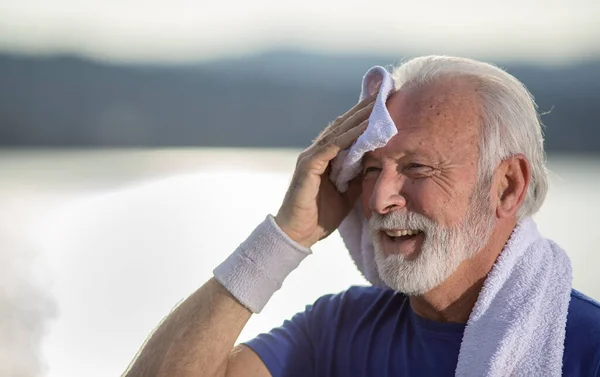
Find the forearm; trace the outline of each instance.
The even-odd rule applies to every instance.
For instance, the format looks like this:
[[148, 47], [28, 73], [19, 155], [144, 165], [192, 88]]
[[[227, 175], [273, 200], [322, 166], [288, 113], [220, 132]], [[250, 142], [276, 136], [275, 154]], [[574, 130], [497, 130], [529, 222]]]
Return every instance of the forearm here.
[[150, 338], [124, 377], [195, 376], [224, 376], [227, 366], [227, 361], [235, 342], [249, 318], [252, 312], [259, 313], [271, 296], [281, 285], [286, 277], [311, 251], [297, 244], [285, 235], [269, 215], [254, 231], [226, 260], [214, 270], [215, 276], [189, 297], [168, 316]]
[[234, 299], [231, 295], [219, 282], [212, 278], [171, 312], [146, 343], [138, 356], [124, 376], [129, 377], [151, 377], [224, 376], [228, 358], [235, 342], [251, 315], [250, 311]]

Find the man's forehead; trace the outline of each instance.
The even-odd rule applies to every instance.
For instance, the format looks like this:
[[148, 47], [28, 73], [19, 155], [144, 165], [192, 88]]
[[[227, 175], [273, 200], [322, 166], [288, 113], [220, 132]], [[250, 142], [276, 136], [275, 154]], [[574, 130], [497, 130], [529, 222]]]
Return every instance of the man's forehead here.
[[400, 89], [391, 95], [386, 102], [387, 108], [391, 115], [401, 110], [410, 111], [427, 114], [437, 114], [441, 109], [459, 111], [466, 105], [470, 106], [474, 108], [479, 108], [480, 98], [476, 84], [465, 79], [457, 78], [449, 78], [438, 81], [418, 86], [414, 85], [409, 85]]
[[399, 134], [424, 137], [429, 136], [433, 137], [438, 136], [446, 138], [460, 138], [464, 136], [469, 137], [479, 132], [481, 110], [479, 94], [476, 87], [470, 84], [452, 86], [445, 82], [441, 83], [403, 89], [391, 95], [386, 104], [388, 111], [398, 130]]
[[429, 85], [425, 87], [415, 87], [402, 89], [391, 95], [386, 104], [391, 117], [399, 131], [388, 143], [385, 147], [366, 153], [362, 159], [379, 159], [385, 156], [393, 158], [416, 156], [439, 156], [453, 153], [452, 149], [460, 148], [467, 149], [470, 143], [477, 147], [479, 128], [479, 97], [472, 85], [458, 85], [450, 86], [443, 82], [439, 85]]

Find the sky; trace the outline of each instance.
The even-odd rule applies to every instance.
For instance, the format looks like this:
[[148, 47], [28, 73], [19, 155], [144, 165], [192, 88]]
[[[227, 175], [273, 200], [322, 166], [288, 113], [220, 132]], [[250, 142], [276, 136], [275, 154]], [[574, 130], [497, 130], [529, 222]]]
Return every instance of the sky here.
[[87, 1], [83, 0], [6, 0], [0, 3], [0, 50], [27, 53], [73, 53], [105, 60], [144, 62], [186, 62], [237, 56], [279, 48], [311, 50], [327, 53], [377, 54], [381, 55], [439, 53], [501, 59], [558, 63], [584, 59], [600, 55], [600, 2], [595, 0], [511, 0], [489, 3], [473, 0], [456, 0], [449, 2], [441, 0], [403, 2], [399, 1], [313, 0], [294, 1], [268, 0], [193, 1], [189, 0], [156, 1], [124, 0]]

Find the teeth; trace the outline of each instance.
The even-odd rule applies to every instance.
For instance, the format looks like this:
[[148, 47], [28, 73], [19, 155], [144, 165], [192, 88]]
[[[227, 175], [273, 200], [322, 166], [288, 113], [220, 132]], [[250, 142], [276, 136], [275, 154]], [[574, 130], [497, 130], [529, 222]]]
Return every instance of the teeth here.
[[397, 237], [409, 235], [415, 235], [421, 232], [420, 230], [409, 230], [405, 229], [403, 230], [386, 230], [385, 232], [388, 236], [393, 237]]

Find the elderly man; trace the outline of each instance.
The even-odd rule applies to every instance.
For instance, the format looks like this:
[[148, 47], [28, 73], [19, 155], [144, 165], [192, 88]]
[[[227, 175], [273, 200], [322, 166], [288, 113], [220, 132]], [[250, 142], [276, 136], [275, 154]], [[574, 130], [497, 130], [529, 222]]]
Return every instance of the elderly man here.
[[[522, 84], [505, 72], [489, 64], [461, 58], [425, 57], [412, 60], [394, 69], [392, 91], [384, 91], [385, 80], [364, 83], [365, 99], [331, 124], [298, 159], [293, 179], [277, 216], [269, 216], [225, 262], [215, 269], [214, 277], [176, 308], [151, 336], [125, 376], [472, 376], [559, 376], [600, 376], [600, 305], [571, 288], [570, 264], [563, 250], [539, 235], [530, 217], [542, 206], [547, 187], [541, 128], [532, 98]], [[287, 276], [310, 251], [310, 247], [336, 230], [342, 222], [346, 227], [343, 236], [359, 268], [375, 286], [350, 288], [341, 294], [324, 296], [281, 326], [243, 345], [233, 345], [252, 313], [258, 313]], [[360, 154], [362, 172], [334, 185], [337, 161], [346, 161], [339, 153], [368, 140], [357, 139], [361, 135], [382, 133], [386, 118], [394, 128], [384, 144]]]

